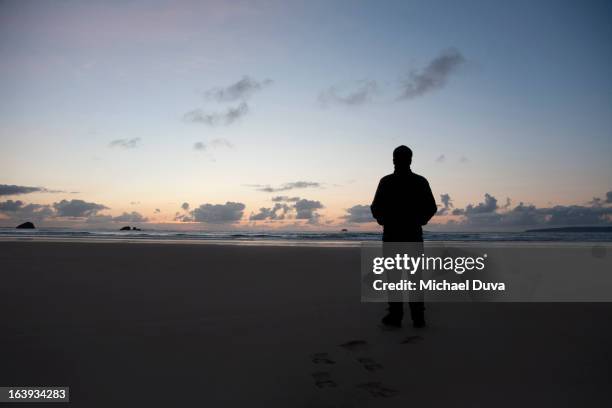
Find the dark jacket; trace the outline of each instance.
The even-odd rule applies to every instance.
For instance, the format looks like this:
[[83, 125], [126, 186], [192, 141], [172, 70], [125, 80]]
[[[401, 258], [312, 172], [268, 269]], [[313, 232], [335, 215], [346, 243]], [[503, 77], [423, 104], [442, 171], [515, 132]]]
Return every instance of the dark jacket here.
[[371, 208], [372, 214], [379, 224], [383, 226], [383, 241], [392, 242], [422, 242], [422, 226], [427, 224], [437, 211], [437, 206], [428, 182], [424, 177], [414, 173], [409, 169], [400, 171], [396, 169], [395, 173], [385, 176], [380, 180]]

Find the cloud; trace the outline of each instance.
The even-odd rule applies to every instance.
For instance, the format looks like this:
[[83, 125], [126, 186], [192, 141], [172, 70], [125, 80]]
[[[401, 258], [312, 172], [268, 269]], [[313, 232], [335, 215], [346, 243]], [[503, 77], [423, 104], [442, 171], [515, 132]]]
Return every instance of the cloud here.
[[475, 205], [471, 204], [462, 209], [455, 209], [452, 215], [460, 215], [463, 219], [457, 224], [472, 227], [486, 227], [490, 228], [501, 227], [548, 227], [575, 226], [612, 225], [612, 206], [598, 204], [589, 206], [573, 205], [560, 205], [539, 208], [534, 205], [520, 203], [512, 208], [510, 199], [506, 199], [506, 204], [500, 207], [496, 198], [486, 193], [484, 201]]
[[467, 215], [486, 214], [495, 212], [498, 208], [497, 199], [491, 195], [487, 193], [485, 193], [484, 201], [476, 205], [470, 204], [464, 209], [456, 209], [453, 211], [453, 215]]
[[323, 106], [327, 106], [331, 104], [337, 104], [349, 106], [356, 106], [365, 104], [371, 102], [373, 95], [377, 92], [378, 88], [376, 81], [370, 80], [363, 80], [361, 81], [357, 81], [349, 85], [339, 86], [333, 86], [321, 92], [318, 97], [319, 103]]
[[184, 114], [184, 120], [188, 122], [199, 123], [205, 124], [211, 126], [216, 126], [220, 124], [229, 125], [235, 122], [248, 113], [249, 108], [246, 102], [243, 102], [234, 107], [230, 107], [224, 112], [206, 112], [202, 109], [196, 109]]
[[135, 148], [139, 146], [141, 139], [142, 138], [137, 137], [136, 138], [126, 139], [118, 139], [114, 140], [109, 143], [109, 147], [113, 148], [114, 147], [129, 149]]
[[147, 222], [148, 218], [135, 211], [133, 211], [130, 213], [124, 212], [124, 213], [118, 216], [112, 218], [112, 221], [118, 222], [135, 223]]
[[114, 216], [98, 213], [109, 208], [101, 204], [79, 200], [63, 200], [52, 205], [45, 205], [32, 203], [26, 204], [20, 200], [8, 200], [0, 203], [0, 213], [12, 220], [21, 220], [40, 221], [52, 219], [58, 220], [64, 218], [76, 219], [75, 218], [83, 219], [90, 224], [96, 224], [117, 222], [134, 223], [141, 223], [148, 222], [150, 219], [135, 211], [129, 212], [125, 212], [118, 216]]
[[605, 203], [603, 199], [598, 197], [593, 197], [593, 199], [587, 203], [589, 204], [589, 205], [597, 207], [601, 206]]
[[12, 201], [14, 200], [8, 200], [4, 202], [0, 202], [0, 212], [14, 212], [19, 210], [24, 204], [24, 202], [20, 200]]
[[5, 196], [25, 194], [42, 191], [45, 189], [38, 187], [19, 186], [17, 185], [10, 185], [0, 184], [0, 196]]
[[285, 183], [277, 187], [273, 187], [269, 185], [259, 185], [261, 184], [247, 185], [253, 187], [258, 191], [267, 192], [269, 193], [274, 192], [288, 191], [288, 190], [308, 188], [320, 188], [322, 187], [321, 183], [316, 182], [302, 181], [298, 181], [294, 182]]
[[402, 83], [402, 92], [399, 99], [410, 99], [424, 95], [432, 91], [442, 88], [446, 84], [449, 77], [465, 60], [464, 56], [455, 49], [451, 49], [444, 52], [440, 55], [432, 60], [421, 72], [414, 71], [410, 73], [409, 78]]
[[612, 225], [612, 207], [587, 207], [575, 205], [570, 206], [556, 206], [549, 208], [538, 209], [538, 214], [544, 216], [544, 222], [548, 225], [556, 225], [560, 226], [569, 225], [599, 225], [603, 224]]
[[355, 205], [345, 210], [347, 214], [341, 217], [350, 223], [366, 223], [375, 221], [372, 215], [371, 210], [369, 205]]
[[[242, 79], [226, 87], [218, 87], [212, 88], [204, 92], [205, 98], [221, 103], [230, 102], [240, 102], [235, 106], [230, 106], [224, 111], [206, 111], [203, 109], [196, 109], [184, 114], [183, 119], [188, 122], [199, 123], [205, 124], [209, 126], [216, 126], [222, 124], [226, 126], [231, 125], [246, 115], [249, 111], [249, 106], [246, 102], [253, 94], [272, 84], [273, 80], [267, 79], [261, 81], [257, 81], [245, 75]], [[205, 150], [209, 147], [232, 147], [231, 143], [224, 139], [216, 139], [207, 144], [199, 142], [194, 145], [195, 150]]]
[[112, 221], [112, 217], [107, 215], [99, 215], [98, 212], [109, 208], [106, 206], [81, 200], [63, 200], [52, 205], [45, 205], [32, 203], [26, 204], [18, 199], [17, 201], [9, 200], [4, 202], [0, 202], [0, 213], [6, 216], [10, 219], [15, 219], [40, 221], [51, 218], [59, 218], [63, 217], [72, 218], [87, 218], [87, 222], [93, 222], [95, 217], [95, 222]]
[[201, 142], [196, 142], [194, 145], [194, 150], [205, 151], [209, 149], [214, 149], [222, 147], [230, 148], [230, 149], [234, 147], [231, 142], [224, 138], [216, 138], [211, 140], [207, 143]]
[[442, 154], [436, 158], [436, 162], [441, 163], [445, 162], [446, 158], [444, 154]]
[[265, 79], [260, 82], [245, 75], [242, 79], [226, 87], [218, 87], [212, 88], [204, 92], [204, 97], [220, 102], [232, 102], [240, 100], [246, 100], [255, 93], [260, 91], [274, 82], [270, 79]]
[[275, 214], [273, 214], [271, 209], [269, 208], [261, 207], [258, 213], [253, 213], [249, 216], [249, 220], [252, 221], [257, 221], [269, 219], [275, 219]]
[[228, 140], [224, 138], [215, 138], [210, 141], [209, 144], [212, 148], [226, 147], [231, 149], [235, 146]]
[[26, 194], [37, 192], [50, 193], [66, 193], [65, 191], [59, 190], [53, 190], [42, 187], [38, 187], [24, 186], [14, 185], [0, 184], [0, 196], [8, 196]]
[[53, 204], [53, 208], [55, 209], [57, 217], [87, 217], [96, 215], [98, 211], [104, 210], [109, 208], [104, 205], [86, 201], [73, 199], [69, 201], [65, 200], [60, 201]]
[[12, 201], [14, 200], [8, 200], [0, 203], [0, 213], [12, 220], [31, 220], [38, 221], [54, 215], [54, 211], [51, 206], [31, 203], [32, 204], [26, 204], [20, 200]]
[[452, 200], [449, 194], [441, 194], [440, 197], [440, 202], [441, 200], [443, 207], [435, 214], [439, 216], [448, 214], [450, 210], [453, 206]]
[[276, 197], [272, 197], [271, 201], [276, 202], [295, 202], [300, 200], [300, 197], [279, 196], [278, 196], [274, 196]]
[[248, 105], [244, 102], [237, 106], [238, 107], [232, 108], [230, 107], [227, 111], [225, 117], [225, 122], [226, 124], [230, 124], [234, 122], [244, 115], [248, 112]]
[[295, 219], [303, 219], [308, 220], [311, 222], [316, 222], [320, 215], [315, 211], [323, 208], [322, 202], [318, 201], [305, 199], [301, 199], [295, 203], [294, 207], [296, 211]]
[[291, 211], [291, 207], [285, 203], [281, 203], [277, 202], [272, 208], [268, 208], [264, 207], [260, 208], [258, 213], [252, 213], [248, 219], [252, 221], [267, 220], [281, 220], [285, 219], [287, 212]]
[[605, 206], [609, 204], [612, 204], [612, 191], [608, 191], [605, 196], [605, 198], [593, 197], [593, 198], [588, 204], [591, 206], [598, 207]]
[[298, 220], [306, 220], [310, 223], [316, 223], [321, 215], [315, 211], [324, 208], [323, 204], [318, 201], [305, 199], [298, 197], [277, 196], [272, 198], [275, 203], [271, 208], [261, 207], [257, 213], [250, 213], [249, 221], [276, 220], [282, 220], [288, 218], [294, 218]]
[[196, 222], [216, 224], [233, 223], [240, 221], [242, 218], [245, 207], [244, 203], [234, 202], [227, 202], [224, 204], [203, 204], [189, 212], [188, 214], [183, 216], [177, 215], [177, 219], [186, 222]]

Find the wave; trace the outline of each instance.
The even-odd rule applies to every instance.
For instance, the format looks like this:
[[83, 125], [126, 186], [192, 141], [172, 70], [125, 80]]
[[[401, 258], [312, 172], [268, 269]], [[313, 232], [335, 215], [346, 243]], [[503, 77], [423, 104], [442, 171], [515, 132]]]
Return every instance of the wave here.
[[[274, 231], [266, 232], [232, 231], [221, 232], [201, 231], [183, 231], [161, 230], [137, 231], [83, 230], [52, 228], [31, 230], [18, 230], [11, 228], [0, 228], [0, 238], [68, 238], [128, 240], [178, 240], [236, 241], [381, 241], [382, 234], [378, 232], [284, 232]], [[424, 232], [425, 241], [469, 241], [566, 242], [612, 242], [612, 232]]]

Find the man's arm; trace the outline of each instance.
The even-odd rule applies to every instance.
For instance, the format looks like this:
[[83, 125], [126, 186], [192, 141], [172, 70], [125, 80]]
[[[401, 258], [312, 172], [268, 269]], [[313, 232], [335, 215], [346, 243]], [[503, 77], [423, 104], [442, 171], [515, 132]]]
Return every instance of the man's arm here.
[[383, 184], [381, 179], [378, 186], [372, 203], [370, 207], [373, 217], [375, 218], [379, 225], [384, 225], [383, 212], [383, 194], [384, 189]]
[[437, 210], [437, 205], [434, 197], [428, 182], [425, 180], [423, 196], [424, 197], [423, 208], [423, 212], [422, 216], [421, 225], [426, 225], [432, 217], [436, 214]]

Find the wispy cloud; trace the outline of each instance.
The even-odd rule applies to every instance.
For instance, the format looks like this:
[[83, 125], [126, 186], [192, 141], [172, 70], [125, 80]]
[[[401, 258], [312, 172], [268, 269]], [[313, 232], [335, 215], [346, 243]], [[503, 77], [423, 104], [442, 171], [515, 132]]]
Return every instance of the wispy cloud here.
[[5, 196], [25, 194], [42, 191], [43, 189], [39, 187], [20, 186], [16, 185], [8, 185], [2, 184], [0, 187], [0, 196]]
[[48, 193], [66, 193], [66, 191], [49, 189], [48, 188], [27, 186], [14, 185], [0, 184], [0, 196], [8, 196], [26, 194], [39, 192]]
[[[431, 61], [422, 70], [412, 70], [403, 81], [399, 83], [399, 96], [396, 100], [412, 99], [441, 88], [445, 86], [450, 76], [465, 62], [465, 57], [458, 51], [452, 48], [443, 52]], [[318, 96], [318, 102], [324, 107], [334, 104], [348, 106], [359, 106], [373, 102], [374, 96], [389, 91], [380, 88], [377, 81], [370, 79], [355, 81], [332, 86], [320, 92]], [[394, 89], [394, 94], [398, 91]]]
[[212, 149], [222, 148], [223, 147], [232, 149], [234, 146], [229, 140], [222, 138], [216, 138], [206, 142], [196, 142], [194, 145], [194, 149], [200, 151], [204, 151]]
[[109, 147], [113, 148], [114, 147], [129, 149], [135, 148], [139, 146], [141, 141], [141, 138], [137, 137], [136, 138], [126, 139], [118, 139], [114, 140], [109, 143]]
[[188, 122], [205, 124], [209, 126], [216, 126], [222, 124], [227, 126], [235, 122], [248, 113], [249, 108], [246, 102], [243, 102], [234, 107], [230, 107], [224, 112], [207, 112], [202, 109], [198, 109], [185, 113], [183, 119]]
[[[255, 93], [260, 91], [274, 82], [269, 79], [258, 81], [247, 76], [236, 82], [224, 87], [214, 87], [203, 92], [204, 98], [220, 103], [238, 103], [237, 105], [226, 107], [225, 111], [203, 109], [199, 108], [183, 114], [183, 120], [187, 122], [199, 123], [211, 126], [225, 125], [226, 126], [233, 124], [243, 117], [249, 112], [250, 108], [246, 101]], [[201, 142], [193, 146], [198, 150], [205, 150], [205, 145]]]
[[399, 99], [410, 99], [421, 96], [432, 91], [439, 89], [445, 86], [450, 75], [457, 70], [458, 67], [466, 61], [464, 57], [458, 50], [451, 49], [444, 52], [440, 55], [432, 60], [425, 68], [420, 71], [412, 71], [407, 79], [401, 83], [402, 90]]
[[293, 182], [285, 183], [281, 185], [276, 187], [268, 185], [254, 184], [246, 185], [254, 188], [258, 191], [267, 192], [269, 193], [287, 191], [295, 189], [314, 188], [321, 188], [322, 184], [318, 182], [302, 181]]
[[350, 106], [356, 106], [365, 104], [371, 102], [373, 95], [377, 92], [378, 88], [376, 81], [372, 80], [353, 81], [353, 83], [333, 86], [321, 92], [318, 97], [319, 103], [323, 106], [327, 106], [331, 104], [336, 104]]
[[255, 93], [274, 83], [271, 79], [265, 79], [261, 81], [258, 81], [245, 75], [242, 79], [228, 86], [211, 88], [203, 93], [206, 98], [214, 100], [218, 102], [232, 102], [240, 100], [246, 100]]
[[276, 202], [295, 202], [300, 200], [300, 197], [279, 196], [276, 196], [271, 198], [271, 201]]

